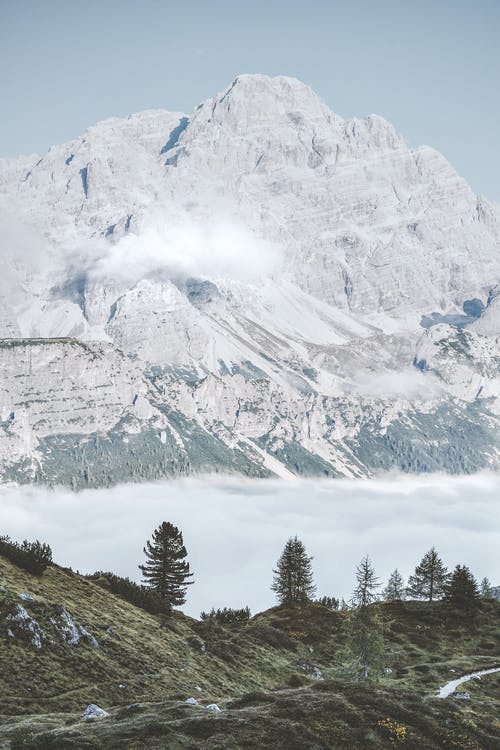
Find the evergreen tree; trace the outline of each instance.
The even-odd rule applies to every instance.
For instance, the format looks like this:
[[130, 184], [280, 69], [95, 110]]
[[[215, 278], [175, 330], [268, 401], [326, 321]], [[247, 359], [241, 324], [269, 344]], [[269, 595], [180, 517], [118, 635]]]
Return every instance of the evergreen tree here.
[[291, 604], [296, 602], [307, 601], [313, 597], [316, 590], [313, 580], [311, 562], [313, 558], [308, 556], [302, 542], [296, 536], [288, 540], [279, 559], [275, 570], [273, 570], [274, 577], [271, 590], [275, 592], [280, 604]]
[[187, 586], [194, 582], [187, 579], [192, 577], [189, 567], [189, 563], [185, 560], [187, 554], [183, 541], [182, 534], [177, 527], [168, 522], [164, 522], [153, 532], [151, 540], [147, 541], [144, 549], [147, 559], [146, 564], [138, 566], [143, 574], [143, 582], [155, 591], [163, 602], [170, 608], [184, 604], [186, 599]]
[[405, 586], [403, 577], [396, 568], [390, 575], [386, 588], [383, 590], [382, 595], [385, 601], [401, 601], [405, 599], [406, 593]]
[[467, 566], [457, 565], [445, 587], [445, 600], [456, 609], [466, 613], [471, 613], [480, 606], [480, 595], [478, 586], [471, 572]]
[[411, 597], [419, 599], [424, 599], [430, 602], [434, 600], [442, 598], [444, 592], [444, 588], [449, 578], [448, 572], [438, 555], [437, 550], [433, 547], [424, 556], [420, 564], [416, 566], [415, 573], [408, 579], [407, 594]]
[[367, 555], [358, 566], [356, 572], [357, 585], [352, 598], [352, 606], [347, 621], [348, 644], [350, 653], [354, 660], [354, 674], [359, 679], [368, 679], [376, 668], [381, 666], [384, 654], [383, 625], [377, 608], [372, 606], [378, 599], [377, 590], [380, 584], [370, 560]]
[[352, 602], [354, 606], [361, 607], [365, 607], [374, 602], [378, 599], [377, 589], [381, 586], [379, 579], [376, 575], [372, 564], [368, 556], [365, 556], [357, 567], [356, 574], [357, 586], [353, 593]]
[[483, 577], [480, 584], [480, 593], [482, 598], [492, 598], [493, 596], [492, 586], [491, 583], [487, 577]]

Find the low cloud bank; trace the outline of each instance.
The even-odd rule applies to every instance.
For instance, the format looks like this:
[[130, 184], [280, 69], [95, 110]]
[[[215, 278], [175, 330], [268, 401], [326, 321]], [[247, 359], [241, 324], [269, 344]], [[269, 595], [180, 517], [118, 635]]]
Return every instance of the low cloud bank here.
[[353, 587], [355, 567], [363, 555], [370, 554], [378, 574], [384, 581], [396, 565], [406, 578], [425, 552], [434, 544], [449, 568], [460, 562], [469, 565], [477, 578], [487, 575], [494, 584], [500, 584], [500, 502], [500, 477], [487, 474], [463, 478], [392, 476], [371, 480], [294, 481], [192, 480], [135, 485], [79, 492], [27, 488], [3, 488], [0, 492], [0, 531], [17, 539], [37, 537], [51, 543], [56, 561], [85, 573], [104, 568], [140, 581], [137, 565], [143, 561], [143, 544], [160, 521], [169, 520], [181, 527], [195, 579], [184, 611], [195, 616], [212, 606], [250, 606], [253, 613], [275, 604], [269, 587], [275, 562], [287, 537], [297, 534], [314, 557], [313, 566], [319, 594], [349, 597]]
[[346, 385], [346, 391], [355, 393], [368, 398], [397, 398], [426, 401], [436, 399], [444, 393], [437, 378], [431, 373], [423, 373], [413, 367], [407, 367], [403, 370], [359, 372], [353, 376], [350, 384]]

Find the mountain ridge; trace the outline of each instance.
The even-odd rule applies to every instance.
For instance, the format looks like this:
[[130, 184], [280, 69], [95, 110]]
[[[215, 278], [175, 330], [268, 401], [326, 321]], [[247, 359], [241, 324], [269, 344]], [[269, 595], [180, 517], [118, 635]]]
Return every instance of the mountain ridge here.
[[[148, 477], [148, 458], [168, 443], [184, 471], [207, 470], [364, 476], [389, 468], [417, 471], [471, 471], [499, 464], [500, 323], [498, 315], [500, 208], [476, 196], [439, 153], [425, 146], [411, 150], [390, 124], [376, 115], [346, 121], [334, 114], [308, 86], [292, 78], [242, 75], [216, 97], [206, 100], [190, 115], [159, 110], [105, 120], [38, 159], [0, 160], [0, 240], [9, 262], [0, 286], [0, 358], [7, 373], [1, 393], [0, 455], [4, 480], [58, 482], [57, 460], [66, 461], [73, 445], [72, 468], [59, 473], [82, 487], [88, 461], [104, 462], [99, 477], [109, 475], [109, 462], [119, 453], [122, 478]], [[103, 402], [93, 425], [78, 418], [80, 371], [91, 379], [82, 391], [88, 403], [95, 404], [92, 383], [104, 383], [106, 369], [98, 352], [104, 344], [117, 367], [111, 383], [119, 414]], [[152, 476], [171, 475], [170, 452], [153, 461]], [[71, 347], [51, 340], [62, 337], [86, 342], [86, 360]], [[13, 363], [9, 340], [24, 341], [24, 354]], [[108, 444], [107, 457], [87, 454], [89, 444]], [[40, 371], [38, 392], [30, 386], [34, 356]], [[50, 357], [28, 341], [46, 338]], [[45, 403], [45, 419], [36, 419], [37, 402]], [[136, 390], [131, 394], [127, 370], [132, 371]], [[55, 394], [66, 394], [62, 413]], [[128, 448], [139, 434], [142, 448]]]

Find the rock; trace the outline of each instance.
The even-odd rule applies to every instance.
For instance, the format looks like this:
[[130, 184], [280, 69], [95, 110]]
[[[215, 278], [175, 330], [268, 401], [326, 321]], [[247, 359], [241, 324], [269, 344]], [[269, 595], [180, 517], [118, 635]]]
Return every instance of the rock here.
[[186, 699], [185, 703], [191, 705], [198, 705], [198, 701], [193, 697], [188, 697], [190, 698]]
[[12, 612], [9, 613], [5, 619], [12, 627], [12, 633], [17, 628], [20, 633], [27, 637], [31, 645], [37, 649], [41, 649], [45, 635], [37, 620], [32, 617], [22, 605], [15, 604]]
[[51, 622], [62, 639], [67, 643], [71, 645], [76, 645], [82, 642], [86, 642], [94, 648], [99, 648], [99, 643], [87, 629], [77, 623], [64, 604], [61, 608], [59, 616], [50, 618]]
[[21, 592], [18, 596], [19, 599], [26, 601], [31, 602], [35, 601], [34, 597], [30, 594], [25, 592]]
[[89, 704], [83, 712], [82, 715], [83, 718], [102, 718], [110, 715], [109, 713], [95, 704]]
[[321, 670], [312, 662], [306, 659], [302, 659], [297, 662], [297, 666], [305, 671], [307, 675], [313, 679], [318, 680], [323, 680], [324, 676]]

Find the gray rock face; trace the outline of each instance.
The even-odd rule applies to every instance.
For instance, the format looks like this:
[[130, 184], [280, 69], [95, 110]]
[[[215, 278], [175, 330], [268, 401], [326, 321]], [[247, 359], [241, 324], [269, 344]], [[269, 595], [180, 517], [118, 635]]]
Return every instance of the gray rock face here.
[[467, 472], [499, 464], [500, 446], [499, 208], [476, 196], [440, 154], [428, 148], [411, 149], [389, 123], [376, 116], [346, 121], [334, 114], [304, 83], [284, 77], [239, 76], [226, 91], [200, 105], [192, 116], [152, 111], [100, 123], [71, 143], [53, 147], [45, 156], [0, 161], [0, 249], [8, 260], [0, 289], [0, 479], [92, 486], [206, 471], [230, 472], [258, 476], [280, 475], [365, 476], [379, 469]]

